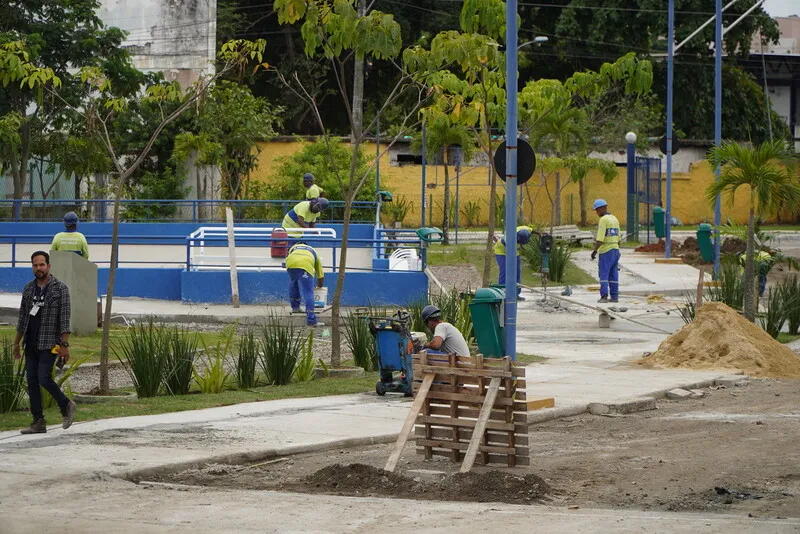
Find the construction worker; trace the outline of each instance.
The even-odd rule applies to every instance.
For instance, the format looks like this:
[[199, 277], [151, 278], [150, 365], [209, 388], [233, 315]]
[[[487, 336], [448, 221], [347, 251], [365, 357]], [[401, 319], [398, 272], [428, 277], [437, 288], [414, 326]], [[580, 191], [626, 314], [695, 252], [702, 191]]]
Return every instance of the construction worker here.
[[88, 260], [89, 258], [89, 251], [87, 242], [85, 236], [76, 230], [79, 220], [77, 214], [73, 212], [67, 212], [64, 217], [65, 231], [55, 234], [50, 249], [56, 251], [72, 251]]
[[318, 217], [320, 212], [324, 210], [328, 207], [328, 200], [324, 198], [317, 198], [315, 199], [302, 201], [295, 205], [285, 216], [282, 223], [283, 227], [291, 237], [301, 237], [303, 232], [292, 232], [291, 229], [296, 228], [311, 228], [315, 227], [315, 222]]
[[593, 208], [599, 218], [598, 228], [594, 248], [591, 254], [592, 261], [600, 254], [599, 265], [600, 292], [601, 297], [597, 302], [604, 303], [610, 302], [614, 303], [618, 302], [619, 291], [618, 276], [618, 268], [620, 256], [619, 244], [620, 240], [620, 225], [618, 219], [608, 212], [608, 203], [601, 198], [594, 201]]
[[441, 311], [438, 307], [431, 305], [426, 305], [422, 311], [422, 320], [426, 327], [433, 333], [431, 341], [425, 344], [423, 348], [428, 348], [441, 353], [448, 354], [456, 354], [460, 356], [470, 356], [469, 346], [462, 334], [456, 327], [449, 323], [442, 321], [441, 315]]
[[305, 196], [306, 200], [317, 199], [315, 198], [325, 197], [326, 195], [323, 189], [317, 185], [315, 185], [315, 176], [311, 173], [305, 173], [303, 177], [303, 184], [306, 189], [306, 193]]
[[[502, 285], [506, 283], [506, 247], [505, 236], [499, 239], [495, 237], [494, 253], [499, 269], [499, 274], [498, 283]], [[519, 246], [529, 243], [533, 232], [533, 228], [529, 226], [517, 226], [517, 244], [518, 244], [516, 261], [517, 263], [517, 284], [521, 283], [521, 261], [519, 253]], [[524, 300], [526, 298], [519, 296], [522, 288], [518, 287], [517, 292], [518, 296], [518, 300]]]
[[300, 305], [302, 301], [305, 307], [307, 325], [312, 326], [317, 325], [317, 317], [315, 313], [314, 282], [315, 277], [317, 281], [316, 287], [323, 287], [324, 274], [322, 264], [318, 254], [312, 247], [303, 243], [299, 243], [290, 248], [286, 261], [286, 266], [289, 279], [289, 299], [293, 314], [301, 312]]
[[[759, 297], [763, 297], [765, 293], [768, 274], [775, 263], [773, 258], [770, 253], [764, 250], [758, 250], [755, 255], [755, 268], [758, 278], [758, 283]], [[746, 254], [740, 254], [740, 264], [744, 267], [746, 260]]]

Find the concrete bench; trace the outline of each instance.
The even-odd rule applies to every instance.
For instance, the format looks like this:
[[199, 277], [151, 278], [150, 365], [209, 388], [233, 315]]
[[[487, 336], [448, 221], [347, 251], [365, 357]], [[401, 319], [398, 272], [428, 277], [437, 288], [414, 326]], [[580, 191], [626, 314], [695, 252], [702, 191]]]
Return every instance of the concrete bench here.
[[[596, 238], [592, 232], [584, 230], [580, 230], [577, 225], [562, 225], [553, 228], [551, 234], [554, 239], [565, 241], [571, 244], [581, 245], [583, 241], [592, 241]], [[549, 228], [544, 228], [542, 232], [550, 232]]]

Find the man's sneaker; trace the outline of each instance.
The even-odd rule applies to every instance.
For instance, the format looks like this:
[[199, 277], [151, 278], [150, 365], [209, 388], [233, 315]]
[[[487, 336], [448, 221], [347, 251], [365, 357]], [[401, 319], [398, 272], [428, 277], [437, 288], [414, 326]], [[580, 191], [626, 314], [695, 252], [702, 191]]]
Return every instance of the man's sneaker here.
[[612, 303], [617, 303], [619, 302], [618, 298], [612, 298], [608, 301]]
[[76, 408], [75, 402], [70, 399], [62, 414], [63, 417], [62, 422], [62, 429], [68, 429], [71, 425], [73, 421]]
[[26, 434], [31, 434], [46, 433], [46, 424], [44, 418], [40, 418], [34, 421], [29, 427], [21, 430], [21, 434], [28, 435]]
[[517, 298], [518, 301], [526, 301], [526, 298], [523, 296], [519, 295]]
[[609, 301], [610, 300], [606, 297], [602, 297], [596, 302], [601, 303], [608, 303]]
[[301, 309], [299, 308], [292, 308], [290, 313], [296, 314], [303, 313]]

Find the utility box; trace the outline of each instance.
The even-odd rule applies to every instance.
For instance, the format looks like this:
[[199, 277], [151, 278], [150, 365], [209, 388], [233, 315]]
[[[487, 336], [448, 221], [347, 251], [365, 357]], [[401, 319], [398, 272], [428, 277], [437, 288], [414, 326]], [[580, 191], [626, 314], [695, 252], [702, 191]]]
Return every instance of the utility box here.
[[658, 239], [662, 239], [666, 237], [665, 226], [665, 210], [659, 206], [655, 206], [653, 209], [653, 222], [655, 234]]
[[473, 322], [475, 336], [479, 351], [484, 357], [505, 357], [504, 318], [503, 312], [505, 297], [505, 290], [498, 287], [478, 288], [469, 306]]
[[712, 225], [705, 223], [699, 225], [696, 235], [701, 257], [704, 262], [710, 262], [714, 260], [713, 230]]
[[98, 322], [97, 308], [98, 286], [98, 271], [97, 266], [79, 255], [71, 251], [54, 251], [50, 250], [51, 274], [69, 287], [71, 306], [71, 333], [78, 335], [94, 334], [97, 330]]

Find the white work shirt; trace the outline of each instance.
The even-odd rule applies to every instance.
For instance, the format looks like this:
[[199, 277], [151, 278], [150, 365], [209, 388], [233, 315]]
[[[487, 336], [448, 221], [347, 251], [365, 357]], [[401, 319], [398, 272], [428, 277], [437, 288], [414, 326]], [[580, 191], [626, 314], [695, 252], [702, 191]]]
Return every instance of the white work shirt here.
[[461, 332], [450, 323], [442, 322], [436, 326], [433, 336], [442, 338], [443, 342], [438, 351], [448, 354], [454, 353], [460, 356], [470, 356], [469, 348], [467, 343]]

